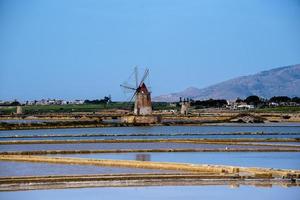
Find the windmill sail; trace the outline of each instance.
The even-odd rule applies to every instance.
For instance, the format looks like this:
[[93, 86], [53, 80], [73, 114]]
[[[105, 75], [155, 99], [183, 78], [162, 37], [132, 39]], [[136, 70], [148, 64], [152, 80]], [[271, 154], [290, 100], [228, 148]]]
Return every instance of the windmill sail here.
[[149, 69], [146, 69], [143, 76], [140, 82], [138, 82], [138, 70], [136, 67], [134, 71], [135, 75], [136, 88], [131, 87], [126, 85], [121, 85], [121, 87], [132, 91], [133, 92], [134, 92], [131, 98], [130, 103], [135, 97], [134, 114], [137, 115], [151, 115], [152, 113], [151, 93], [148, 89], [145, 83], [145, 81], [147, 78], [149, 74]]

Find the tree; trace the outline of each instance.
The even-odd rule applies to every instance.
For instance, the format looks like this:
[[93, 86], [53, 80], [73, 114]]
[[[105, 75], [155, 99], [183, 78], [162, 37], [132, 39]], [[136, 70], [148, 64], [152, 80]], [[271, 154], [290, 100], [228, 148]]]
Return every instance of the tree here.
[[21, 104], [17, 101], [15, 101], [11, 103], [10, 106], [20, 106]]
[[255, 95], [250, 95], [252, 96], [248, 96], [244, 101], [248, 104], [253, 105], [257, 105], [261, 103], [262, 103], [261, 99], [259, 99], [261, 98]]
[[235, 102], [238, 103], [240, 103], [244, 101], [238, 97]]
[[103, 99], [89, 100], [85, 100], [84, 103], [87, 104], [106, 104], [110, 102], [111, 102], [111, 97], [109, 97], [105, 96]]
[[285, 102], [290, 102], [291, 100], [292, 99], [287, 96], [276, 96], [272, 97], [269, 101], [270, 102], [274, 102], [278, 103]]
[[296, 103], [300, 103], [300, 98], [298, 97], [293, 97], [291, 100], [291, 101]]
[[224, 99], [216, 99], [218, 100], [213, 99], [209, 99], [209, 100], [200, 101], [200, 100], [195, 101], [191, 101], [191, 106], [196, 106], [196, 108], [207, 108], [212, 107], [216, 108], [225, 107], [223, 106], [227, 105], [227, 101]]

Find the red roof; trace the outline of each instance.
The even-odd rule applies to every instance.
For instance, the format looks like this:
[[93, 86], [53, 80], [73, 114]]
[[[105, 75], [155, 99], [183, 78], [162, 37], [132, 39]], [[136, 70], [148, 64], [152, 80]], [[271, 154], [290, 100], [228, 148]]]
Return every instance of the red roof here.
[[142, 85], [138, 88], [138, 92], [146, 93], [150, 93], [149, 92], [145, 84], [146, 83], [142, 83]]

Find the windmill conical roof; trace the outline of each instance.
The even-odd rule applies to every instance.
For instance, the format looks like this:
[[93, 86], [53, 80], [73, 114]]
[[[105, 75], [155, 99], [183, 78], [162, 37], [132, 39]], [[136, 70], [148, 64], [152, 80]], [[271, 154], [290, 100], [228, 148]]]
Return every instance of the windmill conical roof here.
[[142, 83], [142, 85], [138, 88], [138, 92], [146, 93], [150, 93], [149, 92], [145, 84], [146, 83]]

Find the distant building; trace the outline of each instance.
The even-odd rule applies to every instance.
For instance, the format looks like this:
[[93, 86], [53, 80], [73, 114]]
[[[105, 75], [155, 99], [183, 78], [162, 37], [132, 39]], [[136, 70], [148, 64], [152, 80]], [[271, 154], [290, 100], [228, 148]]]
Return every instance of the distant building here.
[[241, 109], [254, 109], [255, 108], [254, 105], [250, 105], [246, 104], [247, 105], [239, 105], [238, 104], [237, 109], [243, 110]]
[[273, 102], [269, 102], [269, 106], [271, 107], [275, 107], [279, 106], [279, 103]]
[[189, 111], [190, 105], [190, 100], [188, 98], [183, 100], [182, 102], [182, 98], [180, 98], [181, 109], [180, 112], [182, 115], [187, 115]]
[[17, 106], [16, 110], [16, 114], [23, 114], [23, 110], [22, 106]]
[[253, 109], [256, 107], [253, 105], [248, 105], [248, 104], [244, 102], [228, 101], [227, 100], [227, 104], [229, 105], [225, 106], [231, 110], [242, 110]]
[[84, 104], [84, 100], [76, 100], [70, 103], [73, 104], [78, 104], [76, 105]]

